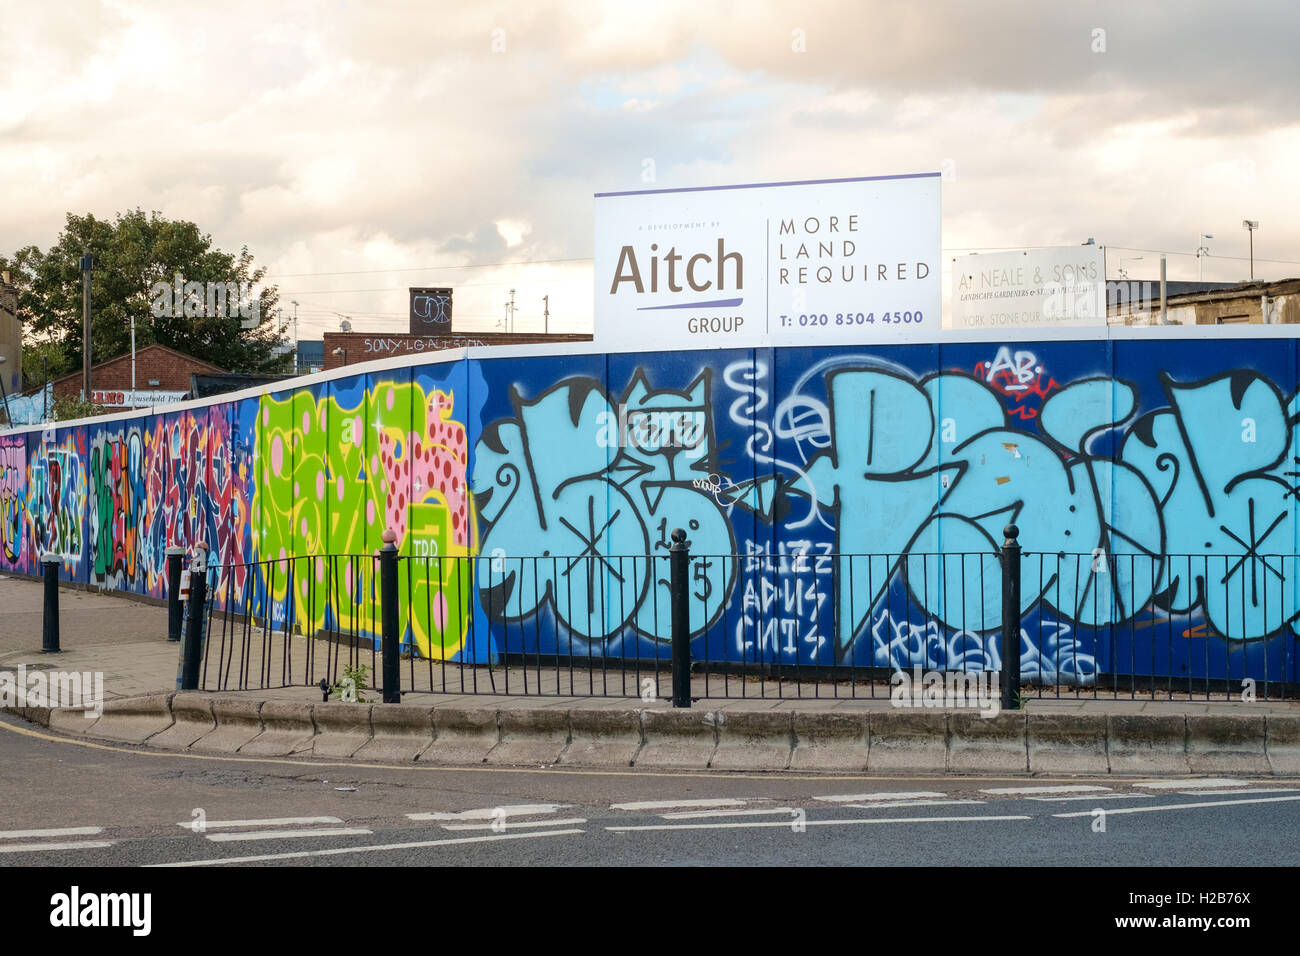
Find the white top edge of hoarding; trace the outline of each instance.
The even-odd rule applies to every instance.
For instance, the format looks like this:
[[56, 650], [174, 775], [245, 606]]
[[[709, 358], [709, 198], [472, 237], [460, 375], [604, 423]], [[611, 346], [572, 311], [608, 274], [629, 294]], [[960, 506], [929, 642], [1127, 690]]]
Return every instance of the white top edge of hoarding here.
[[[606, 351], [593, 342], [563, 342], [557, 343], [463, 347], [373, 360], [205, 398], [147, 407], [88, 418], [0, 428], [0, 435], [25, 434], [52, 428], [64, 429], [86, 424], [105, 424], [124, 419], [221, 405], [266, 394], [295, 390], [330, 381], [399, 368], [459, 361], [463, 359], [488, 360], [598, 354]], [[855, 348], [870, 349], [890, 346], [1033, 342], [1179, 340], [1247, 341], [1300, 338], [1300, 325], [1286, 324], [1218, 326], [1173, 324], [1165, 326], [1105, 326], [1021, 329], [1004, 331], [984, 329], [903, 332], [888, 341], [870, 341], [830, 346], [818, 343], [778, 346], [789, 349], [815, 348], [843, 350]], [[659, 346], [654, 352], [718, 351], [717, 347]], [[765, 348], [772, 346], [761, 343], [740, 349]]]

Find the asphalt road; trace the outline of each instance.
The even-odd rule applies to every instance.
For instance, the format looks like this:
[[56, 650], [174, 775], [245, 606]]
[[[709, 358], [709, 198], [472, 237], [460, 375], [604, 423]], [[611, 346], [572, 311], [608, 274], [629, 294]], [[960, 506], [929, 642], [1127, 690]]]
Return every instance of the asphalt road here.
[[350, 762], [199, 756], [59, 738], [10, 716], [0, 718], [0, 866], [199, 865], [427, 866], [720, 865], [1133, 866], [1300, 865], [1300, 842], [1277, 837], [1300, 829], [1300, 779], [1145, 780], [1109, 777], [909, 777], [575, 771], [558, 768], [451, 768], [364, 765]]

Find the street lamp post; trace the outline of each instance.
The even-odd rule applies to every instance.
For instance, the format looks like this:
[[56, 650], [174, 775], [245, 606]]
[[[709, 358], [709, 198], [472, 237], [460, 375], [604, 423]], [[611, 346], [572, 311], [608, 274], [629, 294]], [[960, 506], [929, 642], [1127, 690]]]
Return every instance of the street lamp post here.
[[1203, 258], [1209, 256], [1210, 252], [1209, 247], [1203, 244], [1203, 240], [1211, 240], [1215, 237], [1211, 234], [1202, 234], [1198, 235], [1198, 244], [1196, 252], [1198, 263], [1198, 280], [1203, 282]]
[[136, 353], [135, 330], [135, 316], [133, 311], [131, 317], [130, 331], [131, 341], [131, 392], [130, 407], [135, 407], [136, 397]]
[[1242, 226], [1249, 232], [1250, 240], [1250, 279], [1252, 282], [1254, 278], [1253, 267], [1253, 233], [1259, 226], [1259, 221], [1243, 220]]
[[83, 401], [88, 402], [92, 401], [91, 362], [92, 347], [91, 334], [91, 273], [94, 267], [93, 257], [88, 246], [84, 248], [80, 264], [83, 281]]
[[294, 310], [293, 318], [294, 330], [294, 366], [295, 374], [299, 374], [301, 370], [299, 358], [298, 310], [299, 304], [298, 300], [291, 300]]

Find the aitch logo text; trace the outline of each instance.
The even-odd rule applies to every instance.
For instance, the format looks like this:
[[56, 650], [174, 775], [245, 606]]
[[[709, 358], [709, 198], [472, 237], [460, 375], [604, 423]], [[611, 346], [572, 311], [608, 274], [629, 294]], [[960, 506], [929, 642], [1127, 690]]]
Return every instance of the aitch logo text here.
[[[677, 252], [675, 245], [662, 255], [658, 255], [659, 245], [652, 242], [648, 259], [649, 278], [648, 287], [635, 248], [631, 245], [622, 245], [610, 290], [611, 295], [618, 294], [620, 283], [629, 282], [638, 293], [683, 292], [687, 286], [694, 292], [727, 291], [727, 275], [729, 267], [733, 275], [731, 291], [741, 291], [743, 287], [743, 256], [738, 252], [726, 252], [724, 239], [718, 238], [716, 253], [697, 252], [688, 256]], [[660, 269], [663, 265], [665, 287], [660, 289]], [[679, 268], [684, 259], [685, 268]]]

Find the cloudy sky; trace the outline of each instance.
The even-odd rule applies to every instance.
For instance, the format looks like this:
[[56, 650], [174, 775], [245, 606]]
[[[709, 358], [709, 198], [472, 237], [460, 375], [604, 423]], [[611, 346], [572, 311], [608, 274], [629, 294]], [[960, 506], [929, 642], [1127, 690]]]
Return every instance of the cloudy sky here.
[[1098, 242], [1107, 246], [1109, 273], [1154, 278], [1167, 251], [1170, 278], [1197, 278], [1196, 237], [1211, 232], [1205, 279], [1238, 280], [1248, 276], [1246, 218], [1257, 219], [1256, 275], [1266, 278], [1300, 275], [1300, 194], [1297, 190], [1300, 5], [1293, 2], [919, 2], [478, 2], [359, 0], [177, 2], [0, 0], [6, 52], [0, 63], [0, 171], [7, 188], [0, 219], [0, 248], [52, 244], [68, 211], [106, 216], [136, 206], [198, 223], [224, 249], [247, 245], [299, 310], [302, 338], [315, 336], [347, 314], [359, 330], [405, 329], [407, 285], [453, 285], [458, 327], [493, 329], [514, 287], [518, 330], [541, 326], [542, 295], [550, 295], [553, 330], [590, 326], [593, 192], [942, 170], [944, 260], [967, 251]]

